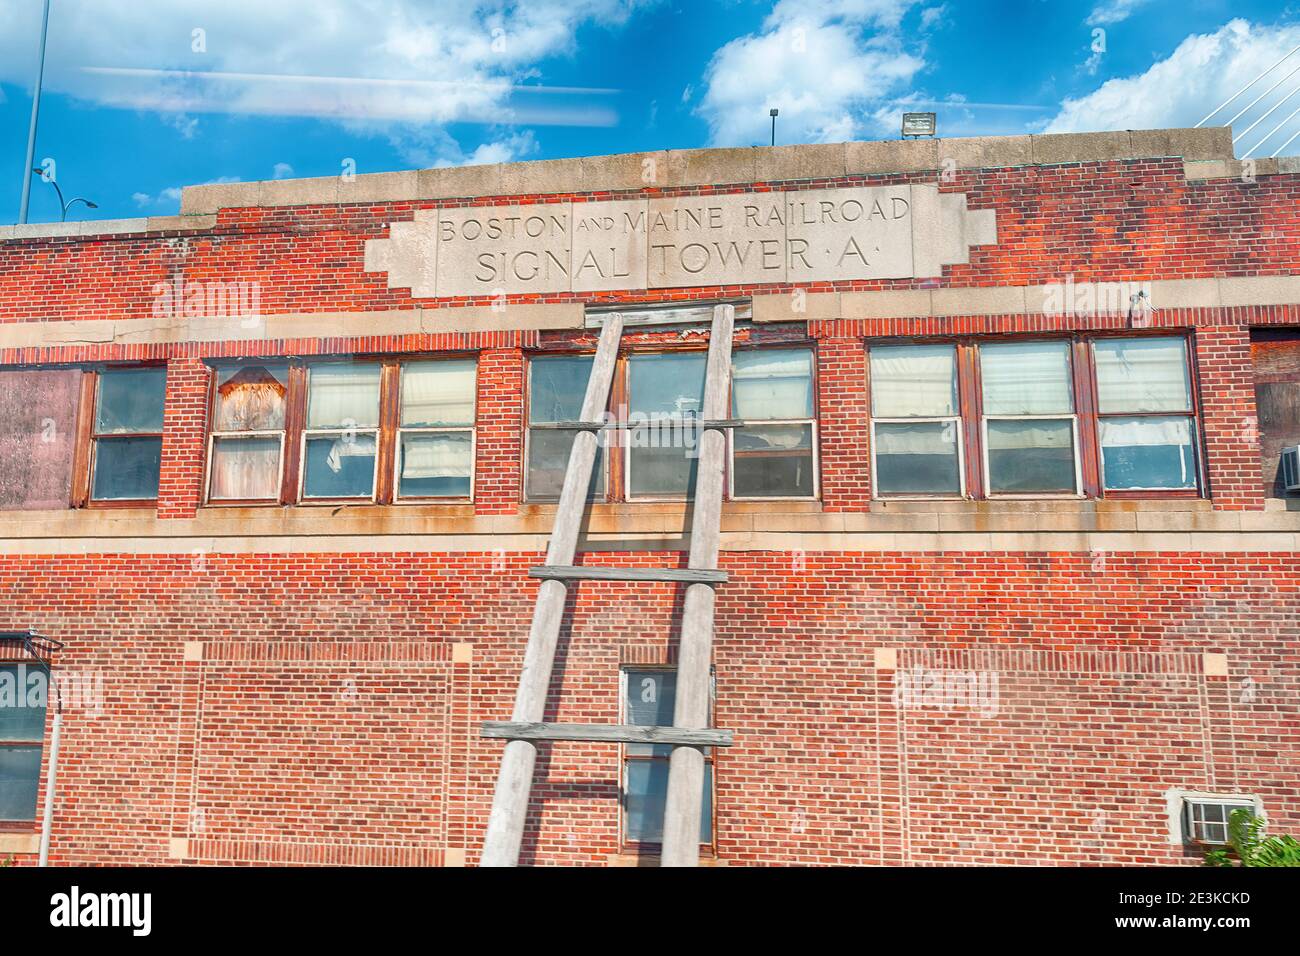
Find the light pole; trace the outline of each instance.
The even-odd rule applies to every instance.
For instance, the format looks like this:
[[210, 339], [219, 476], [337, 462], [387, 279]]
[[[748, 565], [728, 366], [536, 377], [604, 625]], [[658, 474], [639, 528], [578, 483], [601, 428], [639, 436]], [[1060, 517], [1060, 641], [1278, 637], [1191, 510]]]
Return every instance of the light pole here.
[[[61, 222], [66, 220], [66, 216], [69, 208], [77, 202], [83, 202], [88, 208], [93, 209], [98, 208], [96, 203], [84, 197], [75, 197], [65, 202], [60, 187], [55, 179], [50, 178], [46, 180], [55, 188], [61, 207]], [[44, 170], [38, 167], [32, 167], [32, 173], [45, 177]]]
[[[50, 0], [44, 0], [44, 4], [38, 62], [38, 70], [34, 92], [26, 154], [25, 169], [29, 169], [33, 166], [45, 56], [50, 6]], [[30, 194], [30, 175], [24, 173], [18, 223], [23, 224], [27, 223]]]
[[769, 112], [771, 119], [771, 145], [775, 146], [775, 128], [776, 118], [779, 112], [778, 108], [771, 108]]

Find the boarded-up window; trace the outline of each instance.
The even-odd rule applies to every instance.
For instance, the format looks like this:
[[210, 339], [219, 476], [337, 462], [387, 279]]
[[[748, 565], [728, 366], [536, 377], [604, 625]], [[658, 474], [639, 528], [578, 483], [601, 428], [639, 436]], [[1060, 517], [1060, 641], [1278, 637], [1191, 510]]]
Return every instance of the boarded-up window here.
[[1252, 335], [1252, 348], [1258, 420], [1260, 432], [1260, 448], [1265, 494], [1269, 497], [1286, 497], [1286, 492], [1281, 476], [1280, 461], [1282, 448], [1300, 444], [1300, 332], [1293, 330], [1253, 330]]
[[81, 371], [76, 369], [52, 370], [0, 370], [0, 509], [59, 509], [69, 507], [76, 436], [76, 416], [80, 392]]

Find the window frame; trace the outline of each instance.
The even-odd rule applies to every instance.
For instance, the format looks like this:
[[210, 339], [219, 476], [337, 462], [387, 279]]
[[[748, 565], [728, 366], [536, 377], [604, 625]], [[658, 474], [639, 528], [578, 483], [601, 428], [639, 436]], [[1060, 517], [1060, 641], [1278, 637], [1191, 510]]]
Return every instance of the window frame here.
[[[870, 417], [871, 500], [891, 501], [924, 500], [1053, 500], [1196, 499], [1208, 497], [1202, 415], [1194, 332], [1185, 328], [1131, 331], [1077, 332], [1053, 335], [1041, 332], [994, 335], [911, 337], [884, 337], [866, 340], [868, 414], [873, 410], [870, 374], [870, 350], [875, 347], [938, 344], [952, 344], [955, 349], [959, 418], [959, 476], [963, 488], [961, 494], [881, 494], [878, 485], [876, 422], [918, 422], [955, 420], [951, 418], [899, 419]], [[1182, 339], [1191, 403], [1190, 412], [1150, 413], [1154, 417], [1188, 417], [1191, 421], [1192, 446], [1195, 457], [1195, 487], [1184, 489], [1105, 489], [1101, 462], [1100, 419], [1107, 417], [1131, 418], [1140, 416], [1121, 413], [1099, 414], [1094, 343], [1106, 340], [1174, 338]], [[1070, 380], [1072, 389], [1077, 493], [990, 493], [986, 419], [1008, 416], [984, 416], [979, 348], [984, 343], [1051, 341], [1069, 342]], [[1070, 416], [1055, 413], [1041, 418], [1061, 421]], [[1021, 419], [1036, 416], [1010, 416]]]
[[[1098, 496], [1119, 499], [1137, 499], [1155, 497], [1184, 498], [1202, 498], [1207, 494], [1206, 467], [1202, 435], [1203, 421], [1201, 412], [1196, 359], [1195, 341], [1192, 334], [1172, 330], [1167, 334], [1119, 335], [1095, 335], [1086, 337], [1085, 342], [1093, 393], [1093, 433], [1096, 449]], [[1137, 339], [1182, 339], [1184, 354], [1184, 370], [1187, 376], [1189, 404], [1189, 411], [1136, 413], [1100, 412], [1100, 389], [1096, 374], [1095, 347], [1097, 341], [1112, 339]], [[1150, 488], [1106, 489], [1100, 429], [1102, 420], [1109, 418], [1142, 418], [1188, 418], [1194, 469], [1195, 484], [1190, 488]]]
[[[588, 500], [593, 503], [616, 504], [671, 504], [689, 501], [689, 495], [632, 495], [630, 491], [632, 430], [628, 422], [630, 391], [630, 359], [637, 355], [707, 353], [707, 342], [678, 345], [655, 343], [624, 345], [616, 358], [609, 398], [605, 410], [615, 439], [602, 445], [604, 491]], [[757, 427], [768, 425], [812, 425], [813, 494], [809, 496], [736, 496], [734, 492], [734, 429], [726, 429], [726, 460], [724, 464], [724, 500], [741, 502], [820, 501], [822, 489], [821, 481], [819, 368], [816, 342], [809, 341], [747, 344], [732, 351], [768, 351], [801, 349], [809, 352], [813, 403], [813, 419], [754, 420], [752, 424]], [[573, 357], [595, 355], [592, 349], [532, 351], [525, 356], [527, 365], [522, 423], [524, 431], [521, 471], [521, 497], [525, 505], [554, 505], [559, 497], [528, 495], [528, 473], [532, 434], [531, 409], [533, 364], [536, 359], [557, 356]], [[730, 382], [726, 408], [732, 409], [734, 383]]]
[[[148, 498], [99, 499], [94, 497], [94, 485], [100, 440], [127, 437], [156, 438], [165, 442], [166, 387], [167, 363], [101, 363], [83, 367], [81, 402], [78, 409], [77, 436], [77, 448], [74, 452], [73, 508], [96, 509], [133, 508], [157, 507], [158, 493]], [[101, 435], [97, 430], [97, 418], [101, 394], [101, 383], [105, 373], [142, 369], [163, 369], [164, 428], [156, 432], [108, 433]]]
[[52, 667], [40, 661], [27, 658], [15, 658], [0, 654], [0, 667], [12, 667], [25, 666], [44, 671], [46, 675], [46, 692], [47, 696], [41, 728], [41, 736], [37, 739], [0, 739], [0, 749], [37, 748], [40, 754], [37, 772], [37, 802], [33, 808], [33, 815], [31, 819], [20, 819], [0, 818], [0, 833], [21, 833], [34, 832], [40, 818], [40, 789], [43, 783], [43, 773], [46, 759], [45, 750], [46, 729], [50, 719], [50, 706], [49, 695], [53, 688]]
[[[667, 764], [672, 755], [662, 756], [651, 754], [630, 754], [626, 744], [619, 744], [618, 846], [622, 852], [653, 856], [662, 852], [662, 843], [646, 842], [627, 839], [627, 812], [628, 764], [632, 761], [660, 761]], [[710, 858], [716, 853], [717, 837], [717, 759], [719, 748], [712, 747], [704, 754], [706, 767], [710, 768], [710, 841], [700, 841], [700, 854]], [[638, 664], [624, 663], [619, 665], [619, 724], [628, 724], [627, 702], [629, 673], [677, 673], [677, 667], [666, 664]], [[716, 694], [716, 673], [711, 665], [709, 673], [709, 725], [715, 722]]]
[[[292, 386], [294, 366], [287, 360], [279, 361], [272, 359], [265, 362], [245, 362], [212, 366], [209, 383], [207, 431], [208, 436], [204, 469], [203, 502], [205, 506], [255, 506], [281, 504], [285, 501], [285, 484], [288, 473], [289, 444], [288, 439], [292, 407]], [[287, 373], [284, 418], [284, 425], [278, 430], [235, 432], [217, 431], [213, 426], [216, 420], [217, 404], [219, 399], [217, 382], [219, 371], [224, 368], [242, 368], [254, 365], [285, 365]], [[241, 499], [224, 498], [215, 500], [211, 499], [211, 477], [215, 461], [213, 455], [216, 439], [223, 438], [263, 437], [277, 434], [280, 440], [279, 474], [275, 486], [277, 490], [275, 498]]]
[[[733, 350], [733, 359], [735, 353], [754, 351], [765, 352], [802, 350], [809, 354], [810, 363], [811, 419], [736, 419], [744, 424], [735, 428], [726, 429], [727, 454], [726, 469], [726, 489], [729, 500], [748, 502], [787, 501], [819, 501], [821, 494], [820, 469], [820, 433], [819, 428], [820, 410], [816, 348], [811, 345], [791, 344], [747, 346]], [[734, 483], [735, 469], [735, 434], [738, 428], [750, 427], [759, 428], [767, 426], [806, 426], [811, 428], [812, 494], [808, 496], [783, 495], [779, 496], [740, 496], [735, 493]], [[728, 404], [729, 411], [734, 410], [734, 373], [729, 382], [731, 391]]]
[[[869, 429], [871, 492], [872, 499], [885, 501], [964, 500], [968, 498], [971, 481], [977, 479], [978, 475], [971, 477], [968, 459], [970, 442], [967, 427], [967, 408], [973, 400], [969, 387], [979, 388], [978, 378], [972, 383], [963, 372], [963, 363], [967, 357], [958, 340], [951, 338], [917, 339], [885, 339], [867, 342], [865, 361], [867, 380], [867, 406]], [[953, 416], [899, 417], [875, 417], [870, 368], [870, 348], [877, 346], [899, 346], [912, 345], [952, 344], [954, 348], [953, 370], [956, 381], [957, 415]], [[885, 424], [920, 424], [953, 422], [955, 427], [959, 490], [956, 494], [913, 492], [901, 494], [881, 494], [878, 489], [879, 470], [877, 460], [876, 426], [877, 422]]]
[[[455, 357], [439, 356], [438, 358], [420, 357], [405, 357], [397, 363], [394, 401], [392, 495], [392, 504], [409, 505], [427, 503], [469, 503], [475, 500], [477, 464], [477, 447], [478, 383], [479, 363], [476, 357]], [[471, 391], [471, 405], [470, 424], [461, 426], [405, 426], [401, 425], [402, 376], [407, 366], [413, 364], [432, 364], [442, 361], [467, 361], [473, 364], [473, 387]], [[402, 459], [402, 437], [404, 433], [421, 434], [465, 433], [470, 433], [470, 461], [469, 488], [467, 496], [402, 495], [400, 490]]]
[[[477, 466], [479, 359], [477, 351], [447, 353], [420, 353], [299, 358], [280, 356], [246, 358], [238, 362], [216, 361], [209, 365], [209, 383], [206, 458], [204, 465], [203, 507], [218, 508], [231, 507], [415, 505], [473, 505], [475, 495]], [[277, 498], [247, 500], [211, 499], [214, 438], [236, 434], [214, 431], [217, 395], [215, 385], [219, 369], [253, 365], [288, 365], [288, 386]], [[380, 368], [378, 424], [354, 430], [358, 434], [374, 434], [377, 448], [370, 496], [331, 497], [305, 496], [306, 442], [310, 436], [340, 434], [348, 430], [336, 428], [306, 428], [311, 368], [329, 365], [350, 365], [373, 364]], [[401, 428], [400, 423], [401, 368], [414, 362], [469, 361], [474, 363], [473, 422], [467, 426]], [[469, 431], [471, 435], [470, 491], [466, 497], [398, 496], [401, 431]]]
[[[1249, 809], [1255, 818], [1261, 817], [1257, 802], [1249, 797], [1215, 796], [1184, 796], [1182, 802], [1182, 829], [1183, 841], [1186, 845], [1200, 847], [1220, 847], [1227, 846], [1230, 818], [1233, 811], [1240, 808]], [[1224, 819], [1221, 823], [1214, 821], [1197, 820], [1196, 809], [1215, 806], [1224, 808]], [[1203, 828], [1207, 826], [1223, 826], [1225, 838], [1221, 841], [1208, 839], [1197, 833], [1197, 823]]]
[[[978, 375], [979, 428], [984, 495], [987, 500], [1071, 500], [1085, 498], [1081, 442], [1079, 380], [1074, 371], [1078, 360], [1073, 338], [1033, 336], [1017, 336], [1011, 339], [982, 338], [972, 341], [972, 356]], [[1069, 414], [1056, 413], [1040, 415], [988, 415], [984, 411], [983, 364], [982, 346], [1010, 341], [1027, 344], [1041, 342], [1061, 342], [1066, 345], [1067, 376], [1070, 392], [1071, 410]], [[1071, 423], [1074, 490], [1049, 492], [993, 492], [988, 433], [988, 422], [993, 421], [1067, 421]]]

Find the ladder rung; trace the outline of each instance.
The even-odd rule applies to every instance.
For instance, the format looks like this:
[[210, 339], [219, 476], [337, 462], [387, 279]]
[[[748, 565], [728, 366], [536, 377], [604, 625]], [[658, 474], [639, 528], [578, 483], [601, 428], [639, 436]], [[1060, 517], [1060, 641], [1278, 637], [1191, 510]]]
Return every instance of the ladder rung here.
[[592, 580], [672, 582], [718, 584], [728, 581], [727, 572], [713, 569], [629, 568], [589, 566], [556, 566], [549, 565], [530, 568], [528, 576], [548, 580]]
[[640, 725], [507, 722], [483, 722], [481, 730], [481, 737], [511, 740], [550, 740], [730, 747], [733, 742], [733, 731], [713, 728], [696, 729]]

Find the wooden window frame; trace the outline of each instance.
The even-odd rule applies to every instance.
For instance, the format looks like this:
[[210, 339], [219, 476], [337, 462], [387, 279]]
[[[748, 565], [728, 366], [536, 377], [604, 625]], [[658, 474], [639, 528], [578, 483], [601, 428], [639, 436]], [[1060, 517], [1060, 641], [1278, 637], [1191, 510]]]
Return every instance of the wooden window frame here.
[[[978, 398], [970, 393], [970, 381], [963, 375], [962, 362], [970, 360], [955, 339], [930, 339], [926, 340], [882, 340], [869, 344], [866, 364], [867, 381], [868, 436], [870, 449], [871, 492], [873, 499], [885, 501], [962, 500], [969, 498], [968, 490], [975, 481], [975, 487], [982, 487], [982, 469], [975, 469], [975, 461], [967, 450], [974, 445], [969, 423], [978, 420]], [[870, 376], [870, 349], [872, 345], [893, 346], [909, 344], [950, 344], [954, 346], [954, 373], [957, 383], [957, 415], [944, 416], [896, 417], [874, 415], [874, 401]], [[878, 474], [876, 424], [927, 424], [954, 423], [957, 435], [956, 445], [959, 489], [956, 494], [918, 492], [881, 494], [877, 488]], [[978, 368], [974, 372], [974, 387], [978, 389]]]
[[[391, 387], [394, 393], [391, 411], [393, 438], [390, 447], [393, 460], [387, 470], [392, 477], [391, 500], [393, 504], [405, 505], [435, 503], [473, 503], [476, 487], [478, 387], [478, 363], [476, 358], [470, 358], [474, 365], [474, 383], [471, 395], [471, 424], [458, 426], [439, 425], [431, 426], [402, 426], [401, 421], [401, 376], [407, 366], [415, 364], [429, 364], [441, 361], [462, 361], [466, 359], [441, 356], [437, 358], [421, 357], [407, 357], [397, 363]], [[400, 495], [401, 441], [403, 434], [434, 435], [467, 432], [470, 436], [470, 483], [467, 496]]]
[[[625, 345], [616, 357], [609, 399], [605, 411], [610, 418], [617, 440], [604, 445], [604, 491], [591, 499], [595, 503], [620, 504], [646, 504], [679, 503], [689, 500], [689, 495], [648, 496], [630, 494], [631, 446], [628, 420], [630, 392], [630, 359], [639, 355], [707, 353], [707, 342], [672, 347], [659, 343]], [[810, 353], [813, 401], [813, 419], [755, 420], [754, 425], [812, 425], [813, 496], [788, 496], [736, 497], [733, 487], [734, 435], [730, 428], [727, 433], [727, 454], [724, 466], [724, 499], [743, 502], [788, 501], [811, 502], [820, 500], [821, 484], [819, 373], [815, 343], [783, 342], [745, 346], [734, 351], [805, 349]], [[529, 443], [535, 427], [531, 421], [531, 401], [533, 361], [553, 356], [576, 357], [594, 355], [594, 350], [533, 352], [527, 356], [523, 418], [524, 435], [521, 468], [521, 493], [525, 504], [554, 504], [559, 496], [528, 496]], [[733, 400], [728, 394], [728, 409]]]
[[[660, 761], [667, 764], [671, 757], [651, 754], [628, 754], [627, 744], [619, 744], [619, 763], [618, 838], [620, 851], [642, 855], [657, 856], [662, 850], [662, 843], [636, 841], [627, 838], [626, 798], [629, 777], [627, 770], [629, 763], [636, 761]], [[710, 841], [700, 843], [700, 854], [707, 857], [715, 856], [717, 841], [717, 812], [718, 748], [712, 747], [705, 755], [705, 764], [710, 770]], [[645, 673], [677, 673], [677, 667], [661, 664], [622, 664], [619, 668], [619, 723], [627, 724], [628, 673], [632, 672]], [[715, 719], [716, 683], [714, 671], [710, 667], [709, 714], [708, 720], [711, 726]]]
[[[1206, 486], [1206, 467], [1194, 340], [1191, 335], [1174, 330], [1165, 334], [1147, 332], [1143, 335], [1110, 336], [1096, 335], [1086, 337], [1087, 355], [1091, 375], [1094, 422], [1092, 431], [1096, 445], [1096, 484], [1100, 496], [1113, 499], [1175, 498], [1194, 499], [1204, 497]], [[1184, 352], [1184, 370], [1187, 375], [1189, 406], [1187, 411], [1135, 412], [1100, 412], [1100, 388], [1097, 382], [1094, 346], [1099, 341], [1121, 338], [1166, 339], [1182, 339]], [[1194, 486], [1190, 488], [1108, 489], [1105, 485], [1100, 429], [1101, 421], [1108, 418], [1139, 418], [1143, 417], [1160, 418], [1188, 418], [1193, 458]]]
[[[872, 410], [869, 352], [872, 347], [917, 344], [951, 344], [955, 347], [959, 413], [959, 473], [962, 485], [962, 494], [880, 494], [877, 485], [875, 422], [948, 420], [952, 419], [869, 419], [871, 450], [871, 492], [873, 500], [978, 500], [1193, 499], [1206, 497], [1206, 460], [1194, 339], [1190, 330], [1162, 329], [1127, 332], [953, 336], [868, 339], [868, 412]], [[1074, 403], [1075, 439], [1075, 466], [1079, 492], [1039, 494], [989, 493], [987, 458], [979, 353], [981, 343], [1016, 341], [1024, 342], [1060, 340], [1070, 343], [1069, 356]], [[1149, 413], [1098, 413], [1099, 400], [1093, 346], [1098, 340], [1182, 338], [1191, 404], [1190, 411]], [[1144, 417], [1185, 417], [1191, 420], [1196, 486], [1188, 489], [1106, 489], [1103, 485], [1099, 424], [1104, 417]], [[1070, 416], [1056, 415], [1043, 417], [1061, 421]]]
[[[210, 496], [213, 439], [234, 433], [216, 432], [209, 426], [203, 500], [205, 507], [341, 506], [448, 504], [459, 505], [473, 504], [477, 467], [478, 355], [474, 352], [314, 358], [279, 357], [213, 365], [210, 369], [208, 406], [210, 423], [215, 421], [217, 369], [258, 364], [289, 366], [282, 448], [279, 492], [276, 499], [212, 500]], [[344, 429], [310, 429], [305, 426], [311, 368], [346, 364], [373, 364], [380, 367], [378, 425], [355, 429], [357, 434], [376, 435], [375, 472], [370, 496], [338, 497], [311, 497], [304, 495], [306, 442], [309, 435], [342, 433]], [[472, 425], [405, 429], [400, 427], [400, 388], [402, 367], [415, 363], [466, 360], [475, 363], [475, 386], [471, 397], [474, 409]], [[471, 475], [469, 495], [463, 497], [397, 496], [398, 442], [402, 431], [429, 432], [471, 432]]]
[[[24, 665], [44, 670], [46, 674], [47, 699], [41, 737], [36, 739], [0, 739], [0, 749], [13, 749], [35, 747], [41, 752], [41, 759], [38, 765], [38, 800], [41, 781], [40, 772], [44, 765], [45, 727], [49, 720], [49, 710], [50, 706], [48, 696], [52, 689], [53, 682], [50, 676], [50, 666], [28, 658], [13, 658], [0, 655], [0, 666], [6, 667]], [[39, 819], [40, 808], [39, 803], [34, 807], [33, 818], [20, 820], [0, 818], [0, 833], [26, 833], [35, 832]]]
[[96, 426], [101, 381], [104, 373], [150, 368], [164, 369], [164, 415], [166, 398], [166, 365], [161, 363], [123, 363], [82, 366], [81, 394], [77, 414], [77, 436], [73, 459], [72, 508], [94, 509], [148, 508], [157, 506], [158, 496], [138, 499], [97, 499], [93, 497], [94, 478], [99, 440], [130, 437], [164, 439], [164, 431], [98, 434]]

